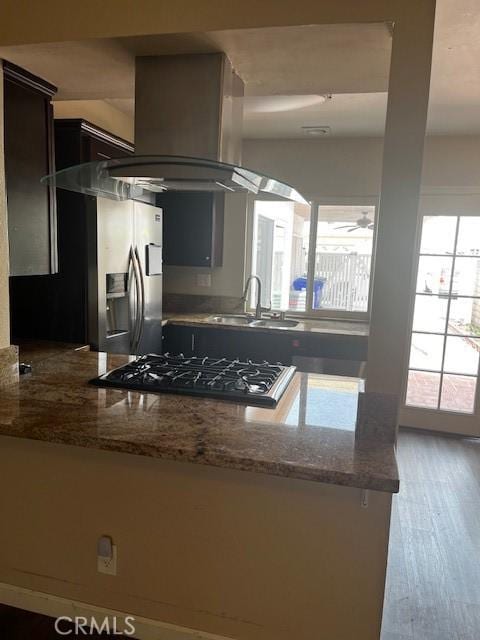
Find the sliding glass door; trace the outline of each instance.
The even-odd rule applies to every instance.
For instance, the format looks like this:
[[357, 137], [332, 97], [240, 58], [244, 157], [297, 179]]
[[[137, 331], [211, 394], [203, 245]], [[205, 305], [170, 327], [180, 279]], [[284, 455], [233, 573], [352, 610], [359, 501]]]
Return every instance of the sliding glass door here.
[[470, 435], [480, 436], [479, 366], [480, 356], [480, 216], [425, 216], [422, 221], [422, 230], [419, 252], [405, 398], [401, 421], [403, 425]]

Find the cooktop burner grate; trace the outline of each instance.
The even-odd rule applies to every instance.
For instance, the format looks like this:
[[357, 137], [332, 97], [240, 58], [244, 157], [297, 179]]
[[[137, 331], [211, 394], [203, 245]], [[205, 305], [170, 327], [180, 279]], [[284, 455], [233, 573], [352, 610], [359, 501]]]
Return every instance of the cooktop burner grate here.
[[206, 396], [241, 401], [251, 404], [270, 406], [275, 406], [291, 380], [295, 372], [295, 367], [288, 367], [278, 364], [273, 365], [266, 362], [260, 363], [249, 361], [230, 360], [223, 358], [174, 356], [169, 354], [162, 355], [148, 354], [139, 358], [90, 381], [94, 385], [105, 387], [112, 387], [153, 392], [181, 393], [193, 395]]

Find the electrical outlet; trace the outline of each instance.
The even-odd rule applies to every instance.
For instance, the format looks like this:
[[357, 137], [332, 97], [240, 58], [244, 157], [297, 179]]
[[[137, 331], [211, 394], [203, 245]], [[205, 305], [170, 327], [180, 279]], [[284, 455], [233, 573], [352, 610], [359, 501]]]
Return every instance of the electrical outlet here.
[[205, 274], [197, 274], [197, 286], [202, 287], [211, 287], [211, 274], [207, 273]]
[[97, 556], [97, 572], [110, 575], [117, 575], [117, 549], [116, 545], [112, 545], [112, 555], [109, 557], [101, 556]]
[[108, 536], [102, 536], [98, 542], [97, 553], [97, 572], [110, 575], [117, 575], [117, 548]]

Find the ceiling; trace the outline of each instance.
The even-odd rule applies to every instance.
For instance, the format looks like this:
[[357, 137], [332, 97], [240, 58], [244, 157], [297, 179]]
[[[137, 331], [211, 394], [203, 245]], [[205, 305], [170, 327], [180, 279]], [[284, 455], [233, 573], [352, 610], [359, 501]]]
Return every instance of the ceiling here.
[[[196, 34], [180, 34], [5, 47], [0, 47], [0, 56], [28, 69], [56, 85], [59, 89], [56, 100], [105, 100], [117, 109], [133, 115], [134, 73], [134, 56], [219, 51], [225, 51], [246, 85], [244, 136], [248, 138], [298, 138], [304, 136], [302, 126], [329, 126], [332, 136], [377, 136], [383, 134], [386, 110], [391, 38], [389, 26], [377, 24], [331, 25], [241, 30]], [[480, 2], [476, 0], [438, 0], [437, 9], [428, 128], [429, 133], [438, 135], [480, 134]], [[330, 93], [333, 98], [322, 103], [317, 96]]]
[[262, 98], [246, 97], [245, 104], [244, 138], [295, 138], [308, 136], [303, 127], [312, 127], [325, 126], [329, 127], [329, 135], [344, 137], [382, 135], [385, 123], [387, 98], [387, 92], [376, 93], [355, 93], [333, 94], [331, 99], [322, 104], [314, 104], [288, 109], [288, 102], [283, 102], [278, 99], [269, 101], [270, 110], [264, 108], [266, 101]]

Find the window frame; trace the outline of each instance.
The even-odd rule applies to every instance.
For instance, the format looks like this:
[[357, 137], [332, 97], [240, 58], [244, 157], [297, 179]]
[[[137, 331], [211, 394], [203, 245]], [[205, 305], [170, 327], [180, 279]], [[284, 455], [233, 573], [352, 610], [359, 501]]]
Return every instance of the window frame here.
[[[333, 198], [318, 197], [306, 199], [310, 206], [310, 225], [309, 246], [307, 262], [307, 284], [306, 299], [309, 303], [305, 311], [286, 310], [286, 316], [295, 318], [356, 321], [361, 322], [366, 322], [370, 320], [375, 264], [377, 236], [377, 223], [373, 231], [372, 255], [369, 285], [368, 306], [366, 311], [350, 311], [338, 309], [313, 309], [313, 287], [316, 251], [316, 246], [319, 210], [320, 206], [373, 206], [375, 210], [375, 219], [378, 223], [378, 197], [353, 197], [352, 196]], [[255, 201], [264, 199], [250, 196], [247, 205], [247, 236], [244, 283], [253, 270], [252, 260], [254, 236], [254, 217]], [[247, 304], [248, 311], [254, 311], [248, 299]]]

